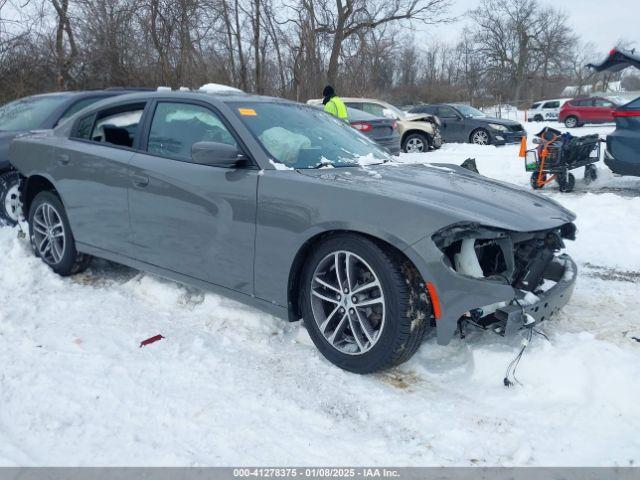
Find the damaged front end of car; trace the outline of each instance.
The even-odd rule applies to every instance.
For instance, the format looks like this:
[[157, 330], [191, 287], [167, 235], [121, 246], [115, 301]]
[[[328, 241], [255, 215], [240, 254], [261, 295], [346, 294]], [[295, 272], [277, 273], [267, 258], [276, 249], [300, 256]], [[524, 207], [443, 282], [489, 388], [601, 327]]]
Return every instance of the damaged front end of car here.
[[[440, 344], [448, 342], [452, 333], [451, 322], [455, 322], [462, 335], [465, 323], [470, 323], [502, 335], [511, 335], [522, 328], [553, 317], [570, 299], [575, 283], [577, 268], [572, 259], [566, 254], [561, 253], [565, 246], [564, 240], [575, 240], [576, 228], [573, 223], [566, 223], [554, 228], [538, 231], [520, 232], [488, 227], [472, 223], [465, 223], [450, 226], [435, 233], [431, 238], [436, 247], [442, 254], [440, 267], [448, 271], [437, 274], [441, 292], [450, 291], [459, 292], [439, 299], [441, 310], [448, 313], [447, 318], [436, 319]], [[449, 324], [440, 326], [439, 322], [443, 321]]]

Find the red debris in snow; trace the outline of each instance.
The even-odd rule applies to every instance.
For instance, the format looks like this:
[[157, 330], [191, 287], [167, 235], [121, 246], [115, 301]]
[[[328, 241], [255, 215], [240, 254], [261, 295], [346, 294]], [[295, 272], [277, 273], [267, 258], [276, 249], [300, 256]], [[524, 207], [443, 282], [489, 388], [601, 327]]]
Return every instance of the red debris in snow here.
[[142, 348], [144, 346], [151, 344], [165, 338], [160, 334], [154, 336], [142, 341], [140, 344], [140, 348]]

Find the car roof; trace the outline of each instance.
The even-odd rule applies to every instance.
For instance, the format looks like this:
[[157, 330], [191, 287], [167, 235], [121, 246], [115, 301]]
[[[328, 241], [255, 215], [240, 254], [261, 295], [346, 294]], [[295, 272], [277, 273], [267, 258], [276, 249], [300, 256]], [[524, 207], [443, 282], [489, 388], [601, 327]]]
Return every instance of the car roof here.
[[221, 91], [212, 92], [200, 91], [177, 91], [162, 90], [158, 91], [152, 91], [128, 93], [117, 96], [117, 102], [125, 102], [138, 100], [143, 101], [156, 98], [169, 99], [178, 99], [209, 100], [214, 99], [225, 103], [230, 102], [264, 102], [296, 103], [292, 101], [276, 97], [264, 96], [232, 91], [227, 92]]
[[545, 103], [555, 101], [560, 101], [558, 102], [566, 101], [564, 102], [571, 100], [571, 98], [555, 98], [553, 99], [537, 100], [533, 102], [532, 103], [532, 104]]
[[112, 87], [114, 88], [86, 90], [56, 91], [32, 95], [22, 98], [35, 98], [52, 97], [69, 98], [90, 97], [96, 95], [105, 95], [107, 96], [112, 95], [114, 96], [128, 93], [132, 93], [142, 91], [150, 91], [150, 89], [138, 88]]

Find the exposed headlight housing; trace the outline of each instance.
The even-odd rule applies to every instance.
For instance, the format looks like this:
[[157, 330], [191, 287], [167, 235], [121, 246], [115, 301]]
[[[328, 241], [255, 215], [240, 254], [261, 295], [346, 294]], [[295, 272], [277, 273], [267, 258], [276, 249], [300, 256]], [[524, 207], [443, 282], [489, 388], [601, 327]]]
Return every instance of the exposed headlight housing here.
[[444, 255], [444, 260], [447, 265], [458, 273], [472, 277], [489, 279], [531, 291], [541, 284], [546, 266], [553, 260], [555, 253], [564, 248], [563, 239], [575, 239], [576, 227], [572, 222], [547, 230], [527, 232], [516, 232], [467, 222], [452, 225], [437, 232], [431, 237], [435, 244]]
[[508, 131], [508, 128], [506, 126], [494, 123], [488, 123], [489, 127], [495, 130], [504, 132]]

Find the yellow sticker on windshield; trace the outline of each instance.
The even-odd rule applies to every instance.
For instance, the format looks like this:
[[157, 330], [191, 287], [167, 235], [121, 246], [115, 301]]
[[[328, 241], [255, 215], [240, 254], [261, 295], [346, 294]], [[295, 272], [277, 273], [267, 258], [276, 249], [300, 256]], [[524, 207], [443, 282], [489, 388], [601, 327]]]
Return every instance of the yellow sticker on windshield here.
[[241, 115], [246, 116], [257, 116], [257, 112], [253, 109], [247, 108], [239, 108], [238, 110]]

